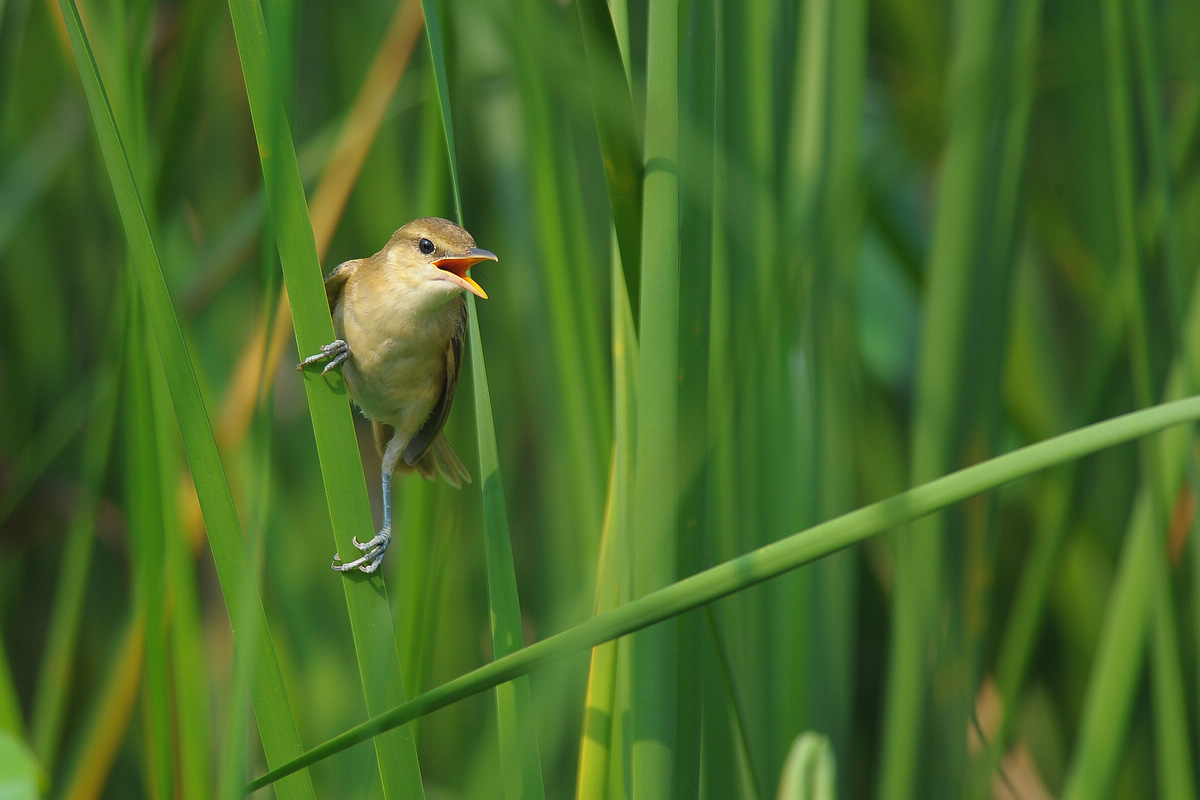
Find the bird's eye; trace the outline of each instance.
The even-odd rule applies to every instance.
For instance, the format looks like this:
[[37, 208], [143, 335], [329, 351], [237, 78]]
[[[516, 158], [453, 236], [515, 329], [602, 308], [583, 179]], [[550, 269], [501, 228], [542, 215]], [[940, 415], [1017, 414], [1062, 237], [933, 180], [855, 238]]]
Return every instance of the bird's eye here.
[[428, 255], [433, 253], [435, 250], [435, 246], [432, 241], [426, 238], [421, 238], [418, 243], [418, 247], [421, 253]]

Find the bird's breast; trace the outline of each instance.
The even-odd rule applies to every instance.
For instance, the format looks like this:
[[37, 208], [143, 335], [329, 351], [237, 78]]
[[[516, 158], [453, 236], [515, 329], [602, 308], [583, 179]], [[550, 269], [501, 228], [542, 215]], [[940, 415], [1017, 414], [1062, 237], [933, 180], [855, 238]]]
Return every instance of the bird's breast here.
[[340, 335], [350, 347], [351, 355], [343, 370], [350, 395], [368, 418], [390, 424], [407, 440], [412, 436], [428, 416], [443, 392], [446, 382], [446, 349], [452, 336], [457, 332], [456, 312], [461, 314], [461, 300], [430, 312], [411, 314], [409, 309], [353, 304], [342, 310]]

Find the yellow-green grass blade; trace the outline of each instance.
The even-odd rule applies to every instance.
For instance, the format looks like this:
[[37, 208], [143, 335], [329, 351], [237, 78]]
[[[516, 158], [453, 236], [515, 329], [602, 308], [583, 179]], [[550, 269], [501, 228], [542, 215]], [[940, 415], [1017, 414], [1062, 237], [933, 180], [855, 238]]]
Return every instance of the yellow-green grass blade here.
[[[125, 231], [152, 333], [166, 374], [188, 457], [206, 520], [210, 543], [231, 619], [249, 618], [260, 622], [255, 627], [264, 634], [241, 645], [254, 653], [256, 708], [268, 761], [283, 762], [301, 750], [275, 653], [268, 636], [265, 615], [249, 570], [240, 527], [191, 362], [167, 288], [135, 180], [74, 0], [61, 0], [61, 8]], [[313, 797], [311, 783], [306, 772], [289, 779], [279, 792], [290, 797]]]
[[802, 734], [796, 738], [791, 747], [780, 779], [777, 800], [836, 800], [836, 768], [834, 752], [828, 737], [809, 731]]
[[[500, 658], [518, 651], [524, 646], [523, 620], [520, 605], [488, 383], [474, 296], [467, 298], [473, 394], [477, 433], [493, 658]], [[495, 687], [502, 777], [507, 799], [545, 797], [537, 736], [537, 723], [528, 676]], [[426, 0], [424, 4], [427, 36], [432, 57], [458, 219], [463, 220], [446, 63], [445, 42], [436, 0]]]
[[[617, 698], [618, 641], [603, 643], [592, 650], [586, 691], [584, 698], [584, 719], [576, 782], [575, 800], [606, 800], [610, 795], [609, 781], [613, 763], [614, 723]], [[616, 570], [618, 566], [614, 553], [612, 513], [614, 506], [612, 489], [601, 548], [597, 582], [596, 613], [616, 607], [618, 600]]]
[[[594, 614], [614, 609], [630, 597], [629, 534], [632, 528], [633, 457], [636, 429], [637, 340], [614, 231], [614, 243], [610, 273], [613, 286], [612, 333], [614, 440], [607, 504], [598, 562]], [[619, 641], [606, 642], [593, 650], [585, 699], [583, 739], [581, 744], [576, 789], [576, 800], [605, 800], [624, 791], [624, 779], [620, 769], [621, 722], [628, 708], [627, 699], [618, 691], [621, 670], [628, 681], [628, 653], [621, 659], [621, 650], [629, 649]]]
[[[679, 614], [763, 582], [841, 550], [1009, 482], [1160, 431], [1200, 420], [1200, 397], [1189, 397], [1105, 420], [970, 466], [786, 537], [653, 592], [454, 679], [316, 747], [301, 758], [252, 782], [247, 788], [250, 792], [382, 732], [583, 650], [673, 618]], [[1174, 433], [1187, 442], [1187, 434]]]
[[2, 640], [0, 640], [0, 731], [11, 734], [17, 741], [24, 741], [26, 736], [24, 723], [7, 653]]
[[27, 743], [6, 728], [0, 727], [0, 795], [15, 800], [36, 800], [42, 796], [41, 788], [44, 781], [44, 774], [38, 761]]

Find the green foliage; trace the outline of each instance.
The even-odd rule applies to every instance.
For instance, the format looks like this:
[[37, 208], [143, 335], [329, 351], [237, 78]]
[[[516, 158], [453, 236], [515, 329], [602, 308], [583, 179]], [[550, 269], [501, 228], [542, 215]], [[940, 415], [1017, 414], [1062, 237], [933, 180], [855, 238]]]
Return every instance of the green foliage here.
[[[30, 797], [237, 797], [269, 782], [278, 796], [700, 798], [1033, 796], [1186, 798], [1196, 796], [1200, 595], [1194, 424], [1200, 413], [1200, 169], [1200, 9], [1187, 0], [925, 3], [914, 0], [642, 1], [412, 0], [394, 6], [278, 1], [182, 2], [0, 1], [0, 736], [9, 784]], [[471, 306], [470, 355], [447, 434], [477, 480], [459, 492], [409, 477], [396, 484], [398, 535], [379, 575], [338, 575], [328, 561], [375, 530], [379, 460], [338, 376], [292, 371], [293, 357], [332, 338], [319, 276], [341, 260], [372, 254], [402, 222], [424, 214], [458, 218], [500, 261], [473, 272], [491, 298]]]

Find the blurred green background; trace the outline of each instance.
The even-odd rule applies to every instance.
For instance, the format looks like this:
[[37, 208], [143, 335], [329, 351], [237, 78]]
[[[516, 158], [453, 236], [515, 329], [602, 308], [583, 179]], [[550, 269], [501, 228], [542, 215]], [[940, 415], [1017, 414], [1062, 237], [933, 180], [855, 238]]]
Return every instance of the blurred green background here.
[[[727, 2], [468, 0], [445, 4], [432, 50], [417, 5], [264, 0], [270, 81], [287, 112], [324, 271], [374, 252], [409, 218], [456, 215], [432, 53], [444, 54], [464, 226], [501, 260], [472, 272], [491, 297], [478, 308], [525, 639], [540, 640], [658, 586], [968, 464], [1122, 412], [1197, 391], [1200, 366], [1200, 5], [1191, 0], [818, 0]], [[775, 797], [793, 740], [807, 730], [824, 735], [842, 797], [1195, 797], [1200, 711], [1200, 579], [1192, 440], [1119, 447], [1017, 482], [587, 655], [574, 655], [530, 675], [535, 749], [546, 797]], [[235, 796], [264, 766], [244, 661], [235, 658], [229, 616], [196, 504], [168, 390], [61, 11], [55, 2], [0, 1], [0, 773], [37, 766], [49, 797]], [[287, 218], [270, 216], [237, 40], [224, 3], [85, 1], [79, 6], [219, 445], [301, 741], [310, 748], [367, 718], [334, 546], [324, 484], [282, 290], [276, 239]], [[471, 364], [446, 433], [478, 481], [460, 492], [407, 477], [395, 488], [401, 533], [383, 566], [407, 695], [423, 693], [492, 659]], [[428, 798], [540, 796], [505, 779], [509, 750], [489, 691], [413, 723]], [[317, 797], [383, 797], [371, 746], [358, 745], [311, 768]], [[364, 472], [378, 520], [378, 460], [362, 418], [356, 419]], [[820, 788], [784, 786], [786, 797], [827, 797]]]

